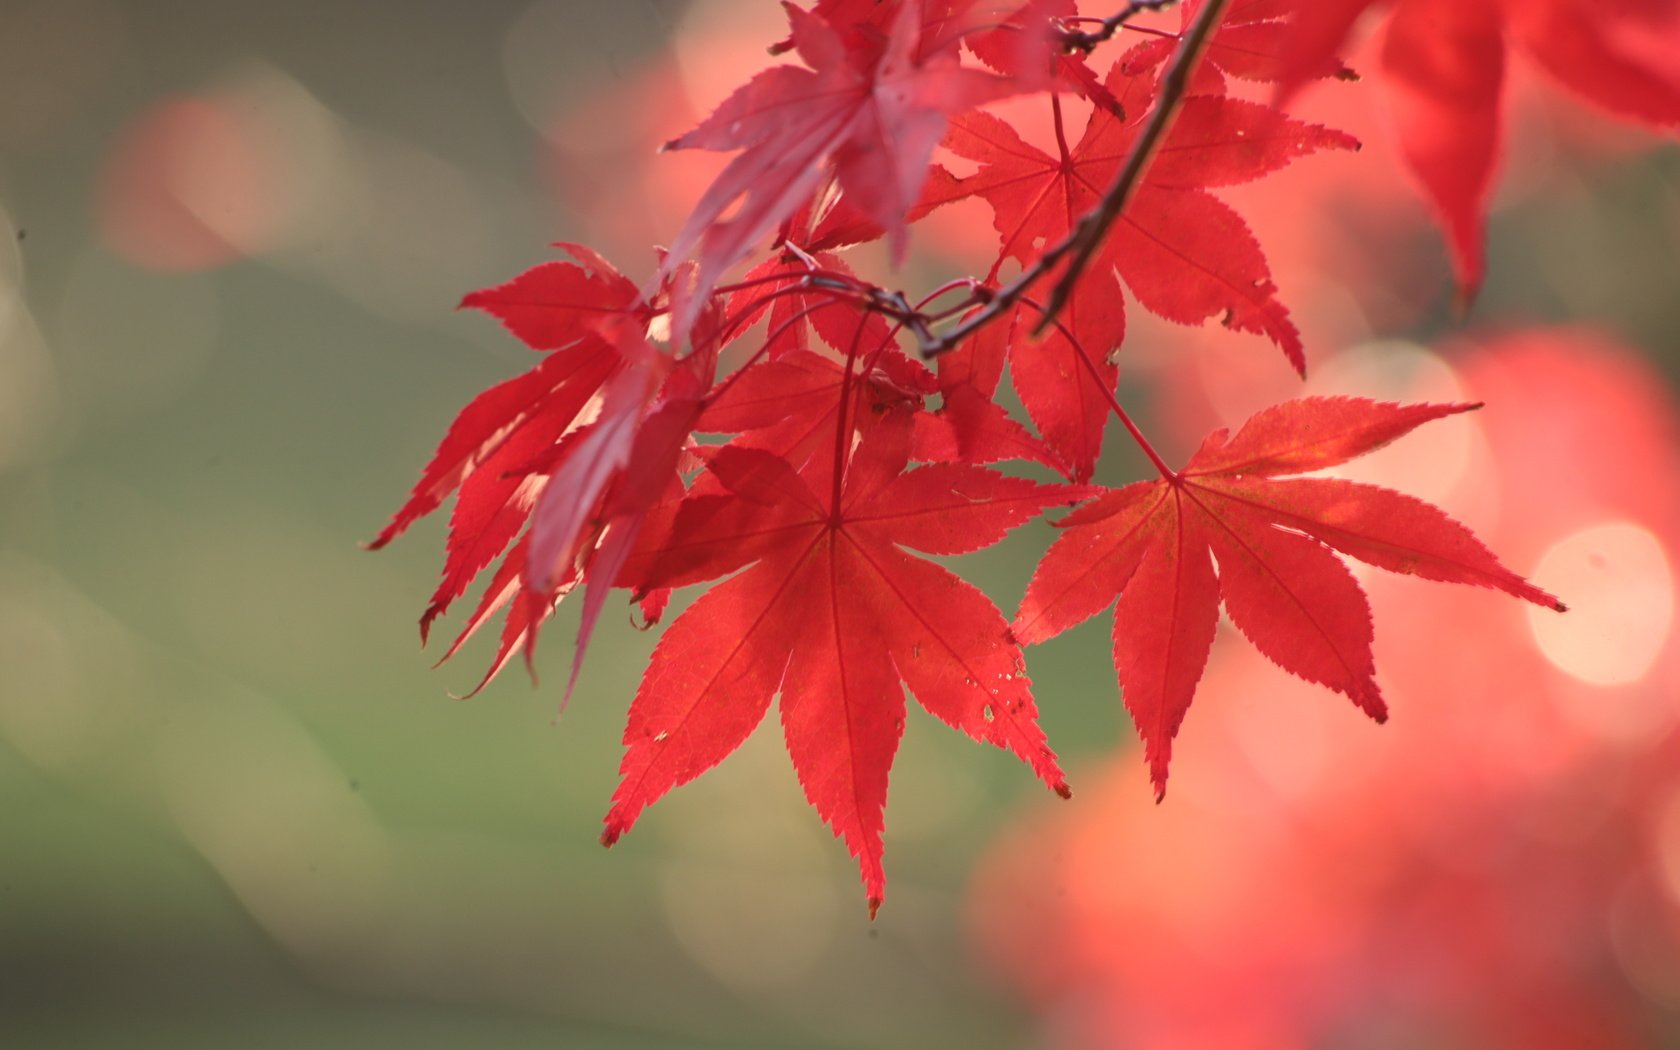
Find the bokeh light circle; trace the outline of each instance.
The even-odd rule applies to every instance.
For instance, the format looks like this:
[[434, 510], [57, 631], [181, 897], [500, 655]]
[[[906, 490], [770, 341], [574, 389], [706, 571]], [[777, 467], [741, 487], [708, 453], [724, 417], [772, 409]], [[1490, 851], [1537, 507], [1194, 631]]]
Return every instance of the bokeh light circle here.
[[1570, 604], [1570, 614], [1560, 617], [1548, 610], [1531, 608], [1528, 612], [1531, 631], [1541, 652], [1552, 665], [1580, 681], [1599, 686], [1618, 686], [1639, 681], [1651, 670], [1671, 633], [1674, 608], [1674, 583], [1669, 560], [1659, 539], [1646, 528], [1631, 521], [1614, 521], [1583, 528], [1550, 545], [1530, 575]]

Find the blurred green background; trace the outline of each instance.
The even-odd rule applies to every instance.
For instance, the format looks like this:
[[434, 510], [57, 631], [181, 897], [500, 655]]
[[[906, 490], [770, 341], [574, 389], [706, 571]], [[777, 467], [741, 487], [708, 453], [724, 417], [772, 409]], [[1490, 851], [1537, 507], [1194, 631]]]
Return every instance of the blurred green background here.
[[[529, 366], [532, 356], [487, 319], [451, 312], [463, 292], [504, 279], [545, 256], [547, 241], [584, 232], [540, 184], [541, 119], [624, 83], [685, 16], [683, 3], [304, 3], [284, 5], [21, 1], [0, 6], [0, 709], [0, 1046], [888, 1046], [921, 1039], [1010, 1046], [1025, 1024], [971, 979], [955, 919], [967, 872], [1003, 802], [1034, 787], [1004, 755], [972, 747], [924, 717], [912, 723], [893, 788], [891, 902], [871, 927], [851, 862], [807, 808], [773, 734], [667, 803], [610, 853], [595, 841], [616, 777], [623, 712], [654, 640], [610, 612], [566, 717], [554, 723], [573, 618], [554, 624], [535, 690], [515, 668], [469, 704], [447, 698], [473, 685], [491, 653], [479, 645], [439, 672], [417, 648], [414, 624], [441, 562], [441, 520], [377, 555], [359, 550], [397, 505], [457, 407], [479, 389]], [[225, 208], [150, 230], [120, 184], [202, 176], [233, 182]], [[204, 99], [283, 136], [221, 148], [211, 133], [175, 151], [192, 170], [155, 173], [143, 136], [170, 136], [186, 99], [185, 137]], [[1003, 573], [999, 592], [1023, 586], [1032, 540]], [[1112, 741], [1112, 705], [1089, 705]]]
[[[545, 242], [588, 232], [546, 177], [544, 133], [560, 115], [628, 89], [673, 33], [745, 2], [694, 9], [676, 0], [241, 4], [10, 0], [0, 8], [0, 1045], [25, 1047], [554, 1046], [1015, 1046], [1032, 1021], [981, 981], [967, 963], [961, 923], [966, 877], [1003, 812], [1053, 804], [1014, 763], [914, 715], [895, 771], [888, 841], [892, 891], [880, 922], [868, 924], [852, 864], [805, 805], [774, 733], [664, 803], [610, 853], [595, 842], [616, 775], [621, 719], [653, 641], [614, 614], [598, 636], [571, 708], [554, 722], [575, 609], [550, 629], [539, 689], [513, 670], [473, 702], [454, 702], [490, 657], [481, 645], [434, 673], [412, 627], [440, 564], [441, 522], [432, 520], [386, 552], [362, 553], [463, 401], [532, 361], [490, 321], [450, 312], [462, 292], [504, 279], [543, 257]], [[1650, 347], [1671, 340], [1678, 204], [1672, 152], [1510, 210], [1499, 219], [1485, 313], [1607, 318]], [[1049, 733], [1075, 774], [1128, 741], [1098, 626], [1047, 647], [1032, 665]], [[1013, 604], [1049, 531], [1040, 524], [966, 566], [1002, 606]], [[211, 179], [190, 215], [158, 204], [157, 192]], [[1413, 320], [1415, 334], [1440, 327], [1445, 314]]]

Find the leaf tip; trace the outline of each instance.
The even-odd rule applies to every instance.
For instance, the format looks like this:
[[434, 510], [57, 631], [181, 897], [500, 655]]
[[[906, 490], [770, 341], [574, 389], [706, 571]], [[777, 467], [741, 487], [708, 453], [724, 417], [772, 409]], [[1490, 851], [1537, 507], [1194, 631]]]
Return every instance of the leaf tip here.
[[1064, 800], [1070, 800], [1073, 794], [1071, 788], [1065, 780], [1059, 780], [1051, 786], [1052, 791], [1058, 796]]
[[873, 895], [868, 897], [866, 902], [870, 921], [875, 922], [879, 910], [883, 902], [883, 897], [877, 895]]
[[1570, 611], [1568, 605], [1556, 596], [1519, 577], [1514, 577], [1514, 585], [1503, 588], [1508, 592], [1537, 606], [1561, 613]]
[[382, 549], [407, 531], [408, 526], [421, 515], [410, 514], [414, 502], [412, 497], [408, 504], [389, 521], [372, 540], [362, 541], [358, 544], [363, 550], [374, 551]]
[[1383, 725], [1388, 721], [1389, 713], [1385, 703], [1380, 696], [1359, 698], [1358, 704], [1376, 724]]
[[621, 836], [624, 829], [619, 825], [614, 823], [608, 825], [602, 832], [599, 838], [600, 844], [607, 849], [613, 847]]
[[1007, 643], [1021, 649], [1038, 644], [1053, 636], [1055, 632], [1048, 630], [1042, 623], [1042, 615], [1036, 611], [1030, 620], [1018, 614], [1017, 619], [1006, 627], [1004, 636]]

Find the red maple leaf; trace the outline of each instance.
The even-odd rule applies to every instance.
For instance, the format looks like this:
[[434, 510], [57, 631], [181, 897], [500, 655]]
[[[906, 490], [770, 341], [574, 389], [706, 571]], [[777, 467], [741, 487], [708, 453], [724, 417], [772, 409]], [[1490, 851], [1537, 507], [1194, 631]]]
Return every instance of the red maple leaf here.
[[954, 38], [925, 39], [921, 0], [905, 0], [897, 5], [866, 5], [871, 15], [891, 14], [890, 29], [884, 32], [872, 25], [831, 24], [822, 14], [784, 3], [792, 28], [791, 45], [810, 68], [782, 64], [760, 73], [725, 100], [707, 120], [666, 146], [740, 152], [707, 189], [671, 248], [673, 262], [698, 249], [696, 301], [708, 295], [723, 273], [809, 201], [831, 171], [852, 209], [887, 231], [895, 258], [902, 258], [907, 241], [905, 219], [920, 194], [933, 151], [945, 129], [946, 115], [1014, 91], [1008, 79], [961, 66]]
[[1670, 0], [1628, 0], [1612, 4], [1590, 0], [1379, 0], [1315, 0], [1299, 5], [1282, 53], [1289, 88], [1312, 75], [1340, 49], [1360, 16], [1376, 6], [1392, 6], [1381, 55], [1382, 77], [1404, 157], [1442, 219], [1463, 295], [1474, 296], [1484, 273], [1484, 229], [1489, 193], [1503, 138], [1500, 104], [1507, 51], [1519, 47], [1564, 88], [1617, 116], [1653, 127], [1680, 128], [1680, 14]]
[[643, 590], [705, 581], [751, 566], [707, 592], [666, 630], [630, 708], [619, 784], [602, 839], [609, 845], [630, 828], [647, 805], [721, 761], [758, 725], [778, 691], [784, 736], [806, 797], [857, 858], [872, 915], [885, 893], [881, 837], [888, 776], [905, 720], [904, 685], [932, 714], [961, 731], [1018, 755], [1052, 789], [1067, 795], [1065, 778], [1040, 729], [1021, 653], [998, 610], [980, 591], [940, 566], [906, 553], [900, 545], [943, 556], [989, 547], [1044, 508], [1078, 494], [966, 465], [936, 464], [908, 470], [910, 415], [901, 410], [868, 431], [849, 458], [814, 455], [802, 471], [762, 448], [724, 447], [707, 464], [724, 494], [693, 496], [683, 505], [669, 534], [633, 557], [625, 575]]
[[[467, 294], [459, 306], [488, 311], [532, 349], [547, 351], [569, 348], [566, 353], [551, 356], [524, 375], [494, 386], [471, 401], [456, 417], [405, 504], [369, 547], [382, 548], [422, 516], [431, 513], [490, 457], [509, 447], [532, 422], [559, 423], [547, 440], [551, 445], [619, 364], [600, 326], [607, 318], [633, 316], [640, 300], [636, 287], [598, 254], [585, 246], [563, 242], [558, 245], [578, 260], [577, 264], [556, 261], [540, 264], [502, 284]], [[521, 460], [501, 466], [525, 466], [544, 442], [536, 441]], [[497, 501], [484, 497], [471, 502], [489, 504]]]
[[550, 352], [536, 367], [477, 396], [456, 417], [405, 503], [369, 547], [382, 547], [459, 490], [447, 538], [444, 574], [419, 622], [423, 641], [441, 615], [528, 525], [493, 576], [477, 607], [443, 658], [447, 659], [493, 615], [508, 610], [500, 647], [478, 689], [489, 683], [521, 646], [529, 657], [542, 623], [579, 583], [603, 582], [587, 590], [568, 695], [606, 594], [653, 507], [677, 485], [677, 460], [699, 416], [716, 359], [718, 311], [708, 308], [693, 329], [695, 351], [680, 360], [649, 342], [645, 331], [654, 312], [633, 284], [593, 251], [580, 245], [561, 244], [581, 264], [544, 262], [501, 285], [468, 294], [461, 305], [488, 311], [531, 348]]
[[[1334, 59], [1335, 46], [1325, 49], [1314, 62], [1304, 58], [1294, 40], [1304, 29], [1294, 18], [1299, 0], [1235, 0], [1229, 3], [1194, 75], [1192, 90], [1197, 93], [1224, 93], [1226, 76], [1246, 81], [1269, 83], [1293, 82], [1311, 77], [1353, 74]], [[1124, 59], [1128, 71], [1136, 73], [1166, 64], [1177, 45], [1178, 37], [1164, 34], [1131, 47]], [[1181, 26], [1188, 31], [1205, 4], [1205, 0], [1185, 0], [1179, 6]]]
[[461, 308], [480, 309], [498, 318], [508, 330], [534, 350], [551, 350], [589, 339], [600, 339], [600, 325], [612, 318], [634, 318], [645, 324], [649, 315], [636, 286], [596, 252], [584, 245], [561, 241], [555, 244], [577, 259], [577, 264], [553, 261], [532, 267], [505, 283], [467, 294], [460, 303]]
[[1221, 601], [1232, 620], [1262, 654], [1285, 670], [1343, 693], [1379, 722], [1387, 712], [1374, 676], [1371, 615], [1364, 593], [1330, 548], [1380, 567], [1429, 579], [1489, 586], [1561, 611], [1561, 602], [1508, 570], [1465, 528], [1436, 507], [1388, 489], [1337, 479], [1279, 477], [1331, 467], [1394, 440], [1422, 423], [1479, 405], [1400, 405], [1343, 397], [1295, 400], [1256, 413], [1232, 439], [1224, 429], [1213, 432], [1178, 474], [1109, 491], [1063, 520], [1066, 528], [1035, 572], [1012, 629], [1022, 644], [1041, 642], [1115, 604], [1113, 658], [1125, 701], [1141, 736], [1157, 795], [1164, 794], [1171, 746], [1207, 661]]
[[[1093, 263], [1080, 277], [1060, 319], [1065, 328], [1033, 346], [1020, 336], [985, 336], [995, 361], [983, 366], [961, 365], [991, 394], [1007, 344], [1016, 389], [1047, 443], [1070, 462], [1079, 481], [1089, 477], [1097, 457], [1117, 372], [1109, 357], [1119, 346], [1125, 329], [1120, 280], [1152, 313], [1188, 325], [1219, 316], [1228, 327], [1265, 335], [1282, 348], [1299, 371], [1305, 368], [1300, 337], [1279, 300], [1260, 247], [1240, 216], [1206, 189], [1253, 180], [1317, 150], [1357, 148], [1346, 134], [1290, 119], [1269, 106], [1218, 96], [1189, 97], [1136, 194]], [[939, 190], [943, 201], [977, 194], [990, 204], [1001, 239], [1001, 257], [1030, 265], [1045, 248], [1066, 236], [1081, 216], [1094, 208], [1118, 172], [1155, 97], [1151, 78], [1129, 76], [1117, 61], [1105, 83], [1129, 116], [1123, 119], [1099, 107], [1093, 111], [1080, 140], [1070, 148], [1062, 134], [1057, 106], [1058, 157], [1027, 144], [1008, 123], [986, 113], [971, 113], [955, 118], [943, 145], [954, 153], [982, 164], [976, 173]], [[1038, 320], [1028, 311], [1013, 322], [1022, 330]], [[1087, 355], [1099, 366], [1093, 370], [1080, 359]]]
[[1077, 0], [1031, 0], [986, 4], [984, 31], [972, 33], [964, 39], [969, 50], [988, 67], [1016, 78], [1025, 89], [1037, 90], [1061, 86], [1114, 111], [1120, 106], [1087, 62], [1087, 55], [1077, 48], [1063, 48], [1059, 34], [1065, 27], [1077, 24], [1079, 16]]

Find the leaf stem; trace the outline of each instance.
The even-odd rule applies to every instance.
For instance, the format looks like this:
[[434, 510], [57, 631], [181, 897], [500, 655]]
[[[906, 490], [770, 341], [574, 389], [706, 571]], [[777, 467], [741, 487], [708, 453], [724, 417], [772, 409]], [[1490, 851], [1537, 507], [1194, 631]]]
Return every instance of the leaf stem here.
[[[1048, 322], [1066, 339], [1091, 376], [1097, 389], [1101, 390], [1110, 408], [1142, 451], [1165, 480], [1176, 483], [1178, 474], [1170, 468], [1120, 403], [1116, 395], [1082, 343], [1059, 319], [1049, 318]], [[1044, 307], [1031, 297], [1023, 297], [1022, 303], [1044, 314]]]
[[854, 275], [820, 268], [809, 268], [802, 273], [796, 274], [785, 272], [772, 273], [720, 286], [714, 290], [713, 295], [724, 295], [770, 283], [783, 282], [791, 284], [806, 282], [809, 287], [836, 290], [846, 289], [857, 296], [866, 296], [871, 286]]
[[859, 325], [854, 331], [850, 346], [847, 351], [845, 368], [843, 373], [839, 404], [836, 413], [837, 420], [831, 503], [829, 520], [832, 528], [838, 528], [840, 524], [844, 473], [846, 462], [845, 456], [850, 444], [850, 428], [849, 413], [854, 364], [856, 359], [863, 326]]
[[1065, 166], [1070, 159], [1071, 154], [1065, 133], [1063, 111], [1058, 93], [1053, 90], [1050, 94], [1050, 100], [1053, 118], [1053, 125], [1059, 152], [1059, 158]]
[[[949, 281], [923, 296], [915, 305], [916, 311], [922, 311], [934, 301], [953, 291], [966, 288], [972, 293], [977, 283], [972, 277], [963, 277]], [[959, 309], [966, 309], [971, 303], [959, 304]]]

